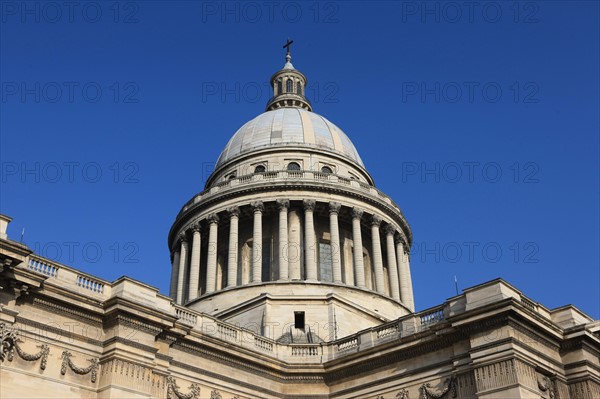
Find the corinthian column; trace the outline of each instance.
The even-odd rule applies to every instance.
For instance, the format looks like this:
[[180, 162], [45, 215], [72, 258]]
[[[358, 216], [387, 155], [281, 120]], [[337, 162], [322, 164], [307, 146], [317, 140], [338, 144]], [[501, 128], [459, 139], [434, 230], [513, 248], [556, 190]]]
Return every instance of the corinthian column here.
[[316, 260], [316, 246], [313, 214], [316, 203], [314, 200], [304, 200], [303, 202], [305, 213], [305, 252], [306, 256], [305, 260], [306, 268], [306, 281], [317, 281], [318, 279]]
[[338, 216], [339, 211], [341, 207], [340, 203], [333, 202], [329, 202], [330, 222], [331, 248], [332, 263], [333, 275], [333, 282], [338, 283], [342, 283], [341, 256], [340, 239], [339, 235]]
[[414, 299], [413, 295], [409, 261], [409, 251], [404, 239], [398, 236], [396, 238], [396, 251], [398, 260], [398, 264], [400, 285], [400, 292], [401, 302], [414, 312]]
[[410, 256], [408, 247], [405, 241], [400, 237], [396, 237], [396, 255], [398, 258], [398, 270], [400, 277], [400, 299], [404, 305], [414, 312], [415, 310], [415, 302], [412, 290], [412, 283], [410, 275]]
[[218, 228], [219, 218], [215, 213], [208, 215], [207, 219], [209, 223], [209, 233], [208, 248], [207, 265], [206, 288], [206, 293], [213, 293], [216, 289], [216, 277], [217, 255], [217, 246]]
[[289, 200], [283, 199], [276, 200], [279, 211], [279, 280], [288, 280], [289, 278], [288, 232], [288, 218]]
[[177, 293], [177, 303], [181, 305], [184, 300], [184, 280], [186, 269], [186, 262], [188, 245], [187, 240], [185, 233], [180, 233], [179, 239], [181, 244], [180, 249], [179, 268], [178, 272]]
[[228, 209], [230, 221], [229, 243], [228, 252], [227, 277], [227, 286], [232, 287], [236, 285], [238, 272], [238, 232], [239, 212], [239, 208], [236, 206]]
[[352, 219], [353, 241], [354, 269], [356, 286], [365, 288], [365, 276], [363, 256], [362, 248], [361, 219], [364, 210], [357, 208], [352, 208]]
[[386, 246], [388, 269], [391, 295], [394, 300], [400, 301], [399, 287], [398, 274], [398, 269], [395, 250], [394, 241], [395, 228], [391, 225], [385, 225], [384, 231], [386, 235]]
[[264, 205], [260, 200], [251, 204], [254, 212], [253, 231], [252, 263], [252, 282], [262, 282], [262, 214], [264, 210]]
[[190, 275], [188, 289], [188, 300], [192, 300], [198, 297], [199, 280], [200, 272], [200, 264], [201, 242], [200, 226], [197, 224], [192, 226], [193, 236], [191, 252], [191, 260]]
[[179, 271], [180, 253], [180, 249], [178, 248], [174, 250], [172, 264], [172, 270], [170, 283], [169, 296], [174, 300], [176, 300], [177, 296], [178, 279]]
[[384, 276], [383, 269], [382, 252], [381, 247], [379, 227], [381, 222], [381, 220], [378, 216], [374, 215], [371, 218], [371, 234], [372, 238], [373, 260], [375, 279], [376, 287], [376, 291], [381, 294], [385, 294]]
[[301, 266], [302, 257], [301, 244], [301, 230], [302, 232], [300, 217], [299, 213], [296, 209], [292, 209], [288, 214], [289, 222], [288, 251], [287, 249], [289, 268], [289, 278], [293, 281], [298, 281], [302, 279]]

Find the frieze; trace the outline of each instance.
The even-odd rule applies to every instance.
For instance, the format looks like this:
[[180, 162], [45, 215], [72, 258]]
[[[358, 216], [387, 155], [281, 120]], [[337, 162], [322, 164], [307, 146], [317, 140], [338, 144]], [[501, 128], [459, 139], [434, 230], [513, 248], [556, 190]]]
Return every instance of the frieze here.
[[478, 391], [486, 391], [516, 384], [518, 380], [517, 370], [514, 359], [507, 359], [494, 363], [485, 365], [474, 369], [475, 379]]
[[70, 352], [65, 350], [62, 354], [61, 374], [64, 375], [66, 374], [67, 368], [69, 368], [75, 373], [81, 375], [86, 375], [91, 373], [91, 382], [95, 383], [97, 378], [98, 362], [99, 362], [98, 358], [92, 358], [87, 360], [92, 363], [86, 368], [79, 367], [74, 364], [71, 359], [72, 355]]
[[[71, 341], [75, 340], [75, 336], [79, 340], [86, 343], [97, 346], [102, 346], [103, 342], [99, 340], [91, 338], [85, 335], [76, 334], [72, 331], [65, 330], [61, 328], [56, 327], [49, 324], [42, 323], [19, 316], [18, 315], [15, 319], [17, 323], [29, 326], [39, 331], [39, 333], [36, 331], [32, 331], [33, 335], [41, 336], [45, 336], [49, 333], [66, 337]], [[60, 341], [60, 338], [54, 339]], [[96, 327], [99, 329], [101, 327]]]

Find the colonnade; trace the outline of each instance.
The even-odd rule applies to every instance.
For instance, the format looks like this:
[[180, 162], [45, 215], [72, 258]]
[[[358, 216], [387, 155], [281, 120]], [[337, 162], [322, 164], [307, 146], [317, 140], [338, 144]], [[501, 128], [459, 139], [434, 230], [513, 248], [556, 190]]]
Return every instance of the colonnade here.
[[[366, 218], [371, 230], [372, 263], [375, 281], [374, 291], [386, 296], [382, 248], [385, 244], [389, 286], [389, 296], [414, 311], [414, 304], [410, 271], [408, 247], [404, 238], [393, 225], [386, 223], [383, 229], [386, 241], [381, 243], [380, 230], [383, 220], [380, 216], [374, 214]], [[202, 237], [199, 220], [187, 228], [192, 234], [180, 233], [173, 249], [170, 294], [178, 304], [198, 298], [200, 289], [201, 253]], [[290, 201], [286, 199], [277, 199], [276, 203], [278, 211], [278, 243], [279, 281], [297, 281], [301, 279], [301, 261], [288, 257], [290, 244], [299, 244], [297, 239], [288, 234], [288, 219], [290, 208]], [[303, 200], [304, 220], [304, 249], [305, 281], [318, 282], [317, 251], [314, 216], [316, 200]], [[253, 216], [252, 232], [251, 283], [262, 283], [262, 263], [263, 215], [265, 208], [262, 201], [257, 201], [250, 204]], [[236, 206], [226, 209], [229, 220], [229, 234], [227, 260], [226, 286], [231, 287], [237, 285], [239, 248], [238, 249], [240, 208]], [[363, 240], [362, 223], [364, 211], [356, 207], [350, 207], [352, 222], [354, 285], [361, 288], [366, 288], [363, 255]], [[205, 217], [208, 228], [208, 253], [206, 259], [206, 294], [214, 292], [217, 287], [217, 265], [218, 235], [220, 218], [215, 212]], [[340, 249], [340, 235], [338, 217], [343, 204], [335, 202], [328, 202], [330, 243], [332, 248]], [[332, 278], [334, 283], [342, 283], [341, 250], [332, 250], [331, 258]], [[187, 297], [185, 293], [185, 283], [188, 272]], [[188, 240], [191, 234], [191, 254]]]

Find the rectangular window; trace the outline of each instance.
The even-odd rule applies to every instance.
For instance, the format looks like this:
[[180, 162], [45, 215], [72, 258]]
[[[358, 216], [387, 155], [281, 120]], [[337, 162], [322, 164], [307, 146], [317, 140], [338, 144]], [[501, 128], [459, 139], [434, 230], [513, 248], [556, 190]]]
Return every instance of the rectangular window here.
[[319, 259], [320, 277], [320, 281], [325, 282], [333, 282], [332, 267], [332, 249], [330, 243], [319, 243]]
[[294, 327], [298, 329], [304, 329], [305, 327], [305, 312], [303, 311], [295, 311], [294, 314]]
[[271, 275], [272, 257], [272, 243], [269, 238], [263, 238], [262, 259], [262, 275], [261, 277], [263, 282], [272, 281]]

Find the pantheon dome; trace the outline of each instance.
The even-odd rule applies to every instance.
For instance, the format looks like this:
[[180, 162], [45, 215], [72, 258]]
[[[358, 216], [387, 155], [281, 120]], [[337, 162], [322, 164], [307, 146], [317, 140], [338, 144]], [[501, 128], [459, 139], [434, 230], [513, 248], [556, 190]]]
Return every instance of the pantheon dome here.
[[288, 51], [285, 65], [270, 78], [274, 96], [268, 101], [265, 111], [239, 128], [228, 141], [202, 191], [189, 200], [177, 215], [168, 239], [172, 262], [170, 294], [179, 304], [227, 322], [248, 326], [268, 337], [283, 342], [321, 342], [346, 336], [362, 328], [369, 328], [411, 313], [414, 309], [408, 250], [412, 239], [410, 228], [398, 205], [376, 187], [349, 136], [333, 123], [313, 111], [310, 102], [305, 96], [306, 76], [294, 68]]

